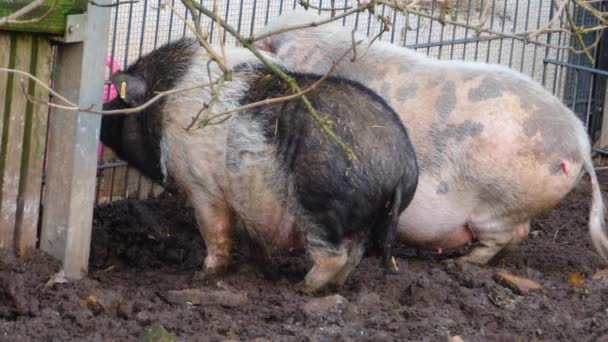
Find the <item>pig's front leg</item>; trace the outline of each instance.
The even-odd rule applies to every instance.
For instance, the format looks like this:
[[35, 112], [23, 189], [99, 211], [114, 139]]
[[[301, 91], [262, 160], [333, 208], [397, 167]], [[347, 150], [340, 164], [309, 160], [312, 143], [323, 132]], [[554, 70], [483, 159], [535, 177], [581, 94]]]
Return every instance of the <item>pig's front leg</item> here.
[[224, 273], [227, 269], [230, 259], [230, 252], [232, 244], [232, 212], [225, 201], [218, 200], [213, 201], [205, 201], [201, 203], [195, 204], [195, 213], [200, 231], [206, 245], [207, 254], [204, 261], [204, 268], [205, 274], [216, 275]]

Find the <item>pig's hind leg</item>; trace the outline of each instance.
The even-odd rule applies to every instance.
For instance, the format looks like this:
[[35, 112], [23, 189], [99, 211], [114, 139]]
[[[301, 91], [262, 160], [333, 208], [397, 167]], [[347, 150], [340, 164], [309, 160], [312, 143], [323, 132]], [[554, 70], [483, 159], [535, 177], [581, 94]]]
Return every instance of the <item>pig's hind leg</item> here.
[[529, 232], [529, 221], [520, 224], [501, 226], [491, 228], [483, 228], [469, 223], [469, 227], [478, 240], [480, 245], [474, 248], [467, 254], [461, 257], [460, 260], [479, 265], [484, 265], [490, 263], [494, 263], [503, 257], [518, 244], [526, 238]]
[[345, 283], [347, 279], [350, 274], [356, 267], [360, 262], [364, 254], [365, 250], [365, 243], [361, 241], [355, 240], [352, 244], [348, 249], [348, 256], [346, 264], [342, 268], [333, 278], [330, 282], [330, 284], [338, 288], [342, 287]]
[[[326, 214], [323, 219], [315, 220], [299, 220], [298, 226], [302, 227], [306, 241], [306, 248], [313, 262], [313, 266], [306, 275], [304, 281], [299, 285], [303, 291], [310, 293], [316, 292], [323, 289], [328, 285], [333, 284], [332, 280], [348, 265], [349, 258], [347, 242], [342, 240], [340, 223], [330, 214]], [[326, 224], [320, 224], [315, 222], [323, 222]]]

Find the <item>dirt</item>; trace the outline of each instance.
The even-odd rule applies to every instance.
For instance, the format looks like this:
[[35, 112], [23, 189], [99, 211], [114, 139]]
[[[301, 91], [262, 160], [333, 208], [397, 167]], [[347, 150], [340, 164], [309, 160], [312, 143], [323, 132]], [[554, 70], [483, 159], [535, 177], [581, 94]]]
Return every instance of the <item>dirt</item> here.
[[[236, 248], [228, 274], [220, 279], [205, 278], [199, 271], [205, 251], [191, 212], [178, 197], [164, 194], [144, 202], [131, 200], [118, 202], [96, 209], [88, 278], [78, 281], [67, 281], [58, 273], [61, 265], [40, 251], [29, 262], [19, 261], [8, 255], [0, 257], [0, 341], [137, 341], [152, 325], [159, 325], [179, 341], [358, 341], [448, 341], [448, 337], [460, 336], [464, 341], [608, 341], [608, 280], [591, 276], [607, 267], [591, 247], [587, 227], [590, 194], [586, 180], [556, 208], [534, 220], [530, 237], [497, 265], [480, 267], [459, 263], [454, 260], [463, 250], [438, 253], [404, 246], [396, 249], [399, 274], [384, 276], [377, 257], [366, 257], [338, 294], [314, 297], [297, 292], [294, 287], [303, 277], [309, 264], [304, 257], [278, 258], [268, 265], [255, 264]], [[510, 283], [499, 281], [497, 273], [515, 280], [522, 278], [541, 287], [523, 291]], [[608, 177], [602, 177], [603, 190], [607, 190]]]

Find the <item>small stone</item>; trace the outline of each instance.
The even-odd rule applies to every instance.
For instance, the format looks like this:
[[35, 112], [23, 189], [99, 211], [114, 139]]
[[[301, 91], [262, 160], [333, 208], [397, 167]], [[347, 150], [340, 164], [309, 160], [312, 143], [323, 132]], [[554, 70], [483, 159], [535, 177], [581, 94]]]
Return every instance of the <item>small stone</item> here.
[[176, 341], [176, 337], [171, 334], [161, 325], [155, 324], [145, 329], [144, 334], [140, 337], [139, 342], [172, 342]]
[[362, 295], [358, 298], [357, 303], [362, 306], [368, 307], [371, 306], [376, 305], [381, 302], [380, 301], [380, 297], [377, 293], [373, 292], [369, 292]]
[[310, 317], [317, 317], [322, 316], [330, 312], [335, 311], [341, 312], [345, 308], [348, 303], [347, 299], [341, 296], [336, 294], [337, 295], [332, 295], [321, 298], [314, 298], [309, 301], [303, 306], [303, 310], [306, 315]]
[[204, 295], [202, 290], [198, 289], [185, 289], [181, 290], [172, 290], [167, 292], [166, 296], [166, 300], [174, 304], [183, 304], [190, 303], [196, 305], [200, 305], [202, 301]]
[[223, 290], [218, 291], [211, 291], [205, 294], [203, 298], [202, 304], [214, 305], [218, 305], [226, 307], [236, 307], [245, 305], [248, 303], [248, 299], [247, 295], [240, 293], [236, 293], [229, 291]]
[[382, 331], [378, 331], [370, 337], [368, 341], [381, 342], [390, 342], [395, 340], [387, 333]]
[[242, 306], [248, 303], [248, 297], [244, 294], [231, 292], [226, 290], [210, 291], [203, 291], [199, 289], [186, 289], [182, 290], [177, 290], [167, 291], [166, 300], [174, 304], [183, 304], [190, 303], [194, 305], [218, 305], [228, 307]]
[[507, 286], [517, 293], [522, 294], [526, 294], [531, 291], [538, 290], [542, 289], [542, 286], [537, 282], [530, 279], [515, 276], [503, 271], [495, 273], [495, 278], [497, 282]]
[[459, 336], [458, 335], [454, 336], [448, 337], [447, 342], [464, 342], [464, 340]]
[[150, 313], [146, 311], [142, 311], [138, 313], [137, 313], [135, 317], [136, 321], [143, 325], [147, 325], [151, 323], [152, 319], [151, 321]]

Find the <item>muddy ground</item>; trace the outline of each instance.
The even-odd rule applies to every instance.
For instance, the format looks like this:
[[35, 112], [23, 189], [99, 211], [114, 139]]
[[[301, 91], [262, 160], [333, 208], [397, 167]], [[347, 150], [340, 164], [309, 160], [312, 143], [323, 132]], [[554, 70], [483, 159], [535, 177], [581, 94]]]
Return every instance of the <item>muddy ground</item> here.
[[[465, 341], [608, 341], [608, 289], [605, 278], [592, 279], [594, 274], [605, 266], [591, 248], [587, 228], [590, 193], [585, 179], [557, 208], [534, 221], [530, 237], [495, 267], [479, 267], [457, 263], [453, 258], [464, 251], [454, 251], [442, 254], [401, 246], [396, 251], [400, 274], [384, 276], [377, 257], [366, 257], [337, 296], [318, 299], [296, 292], [293, 287], [305, 274], [308, 264], [305, 258], [280, 258], [260, 269], [237, 250], [229, 274], [222, 279], [207, 279], [199, 273], [204, 252], [203, 243], [196, 230], [192, 213], [178, 198], [168, 195], [142, 202], [122, 201], [97, 209], [95, 214], [89, 278], [75, 282], [63, 282], [57, 262], [39, 252], [31, 262], [20, 262], [9, 256], [0, 258], [0, 341], [135, 341], [141, 338], [148, 327], [159, 324], [180, 341], [268, 340], [277, 341], [446, 341], [448, 336], [459, 336]], [[500, 270], [541, 283], [542, 289], [524, 293], [497, 280], [496, 275]], [[603, 191], [608, 190], [608, 177], [602, 177]]]

